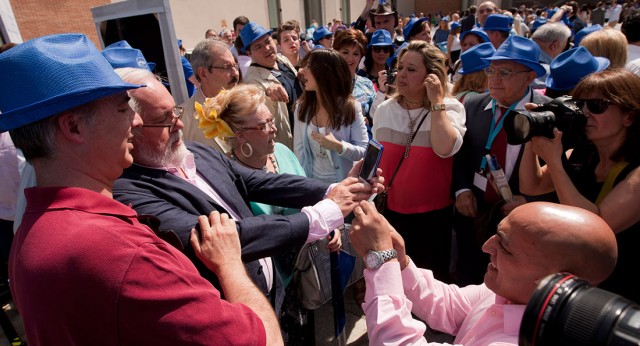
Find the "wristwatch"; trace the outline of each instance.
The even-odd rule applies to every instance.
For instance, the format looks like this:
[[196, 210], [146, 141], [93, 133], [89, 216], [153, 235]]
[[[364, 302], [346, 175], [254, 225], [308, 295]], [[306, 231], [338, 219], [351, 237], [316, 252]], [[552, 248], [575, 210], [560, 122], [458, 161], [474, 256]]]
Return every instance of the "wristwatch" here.
[[431, 106], [431, 111], [436, 111], [445, 110], [445, 104], [436, 104]]
[[394, 249], [388, 249], [390, 250], [378, 251], [369, 250], [364, 259], [365, 265], [366, 268], [375, 270], [382, 266], [386, 262], [392, 259], [397, 258], [397, 251]]

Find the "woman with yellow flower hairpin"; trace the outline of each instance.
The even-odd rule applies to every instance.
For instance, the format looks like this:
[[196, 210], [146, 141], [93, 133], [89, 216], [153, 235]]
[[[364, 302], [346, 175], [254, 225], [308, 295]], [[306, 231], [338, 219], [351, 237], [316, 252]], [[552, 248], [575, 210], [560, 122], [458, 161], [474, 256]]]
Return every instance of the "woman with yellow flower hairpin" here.
[[[250, 84], [241, 84], [212, 98], [206, 100], [205, 105], [196, 104], [197, 115], [199, 126], [208, 138], [217, 136], [226, 140], [232, 149], [229, 153], [230, 158], [249, 168], [277, 174], [285, 173], [306, 176], [295, 154], [286, 146], [275, 141], [277, 129], [274, 124], [274, 119], [264, 102], [266, 96], [260, 88]], [[309, 312], [298, 305], [294, 286], [286, 289], [285, 301], [283, 307], [284, 316], [281, 316], [281, 324], [289, 340], [296, 340], [306, 344], [304, 337], [313, 338], [312, 327], [300, 321], [307, 321]], [[292, 249], [275, 258], [277, 268], [282, 277], [285, 287], [289, 286], [294, 263], [300, 248]], [[251, 202], [251, 208], [254, 215], [271, 214], [287, 215], [299, 212], [299, 210]], [[337, 232], [327, 246], [332, 251], [336, 251], [341, 247], [340, 232]]]

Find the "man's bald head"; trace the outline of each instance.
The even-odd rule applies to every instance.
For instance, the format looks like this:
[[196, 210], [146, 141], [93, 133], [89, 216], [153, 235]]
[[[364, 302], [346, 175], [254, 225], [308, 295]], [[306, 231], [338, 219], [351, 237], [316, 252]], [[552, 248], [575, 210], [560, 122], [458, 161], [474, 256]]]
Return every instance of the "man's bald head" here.
[[[543, 254], [558, 265], [558, 271], [570, 272], [586, 280], [595, 285], [606, 279], [614, 269], [617, 258], [617, 247], [614, 233], [605, 221], [595, 214], [584, 209], [560, 204], [537, 202], [539, 203], [530, 203], [514, 210], [510, 216], [515, 220], [519, 220], [526, 230], [530, 231], [531, 240], [537, 241], [537, 249]], [[523, 224], [528, 223], [528, 227]]]
[[551, 273], [568, 272], [583, 278], [595, 286], [609, 276], [615, 267], [617, 256], [616, 240], [613, 231], [600, 217], [584, 209], [552, 203], [535, 202], [523, 205], [513, 210], [500, 224], [496, 235], [489, 239], [482, 248], [490, 255], [491, 261], [485, 279], [485, 284], [497, 294], [506, 298], [515, 303], [526, 303], [540, 280]]

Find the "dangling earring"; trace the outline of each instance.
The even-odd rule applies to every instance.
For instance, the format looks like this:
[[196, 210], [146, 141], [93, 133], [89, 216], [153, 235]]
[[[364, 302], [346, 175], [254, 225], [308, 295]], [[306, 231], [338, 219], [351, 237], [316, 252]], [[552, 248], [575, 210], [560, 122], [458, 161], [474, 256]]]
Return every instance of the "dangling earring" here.
[[[246, 142], [242, 144], [240, 148], [242, 150], [240, 150], [243, 155], [243, 156], [247, 157], [247, 158], [252, 156], [253, 152], [253, 149], [250, 143]], [[245, 143], [248, 147], [248, 153], [246, 153], [244, 149]]]

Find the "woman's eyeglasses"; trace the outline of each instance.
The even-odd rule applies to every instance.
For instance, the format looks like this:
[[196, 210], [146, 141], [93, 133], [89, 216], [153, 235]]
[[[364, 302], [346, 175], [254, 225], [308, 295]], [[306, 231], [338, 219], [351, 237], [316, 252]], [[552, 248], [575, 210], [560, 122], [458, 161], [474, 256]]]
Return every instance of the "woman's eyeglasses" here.
[[590, 113], [595, 114], [601, 114], [605, 112], [610, 104], [613, 104], [612, 101], [605, 99], [575, 99], [575, 104], [582, 110], [585, 104]]
[[378, 53], [382, 52], [386, 53], [390, 53], [391, 51], [391, 46], [372, 46], [373, 52]]
[[273, 128], [275, 128], [275, 118], [271, 117], [267, 122], [260, 124], [259, 124], [255, 127], [246, 127], [240, 128], [244, 131], [249, 130], [256, 130], [264, 132], [268, 132]]
[[144, 123], [141, 127], [168, 127], [170, 132], [172, 132], [178, 120], [182, 118], [184, 111], [184, 107], [174, 107], [171, 113], [166, 113], [164, 119], [157, 123], [149, 123], [151, 124]]

